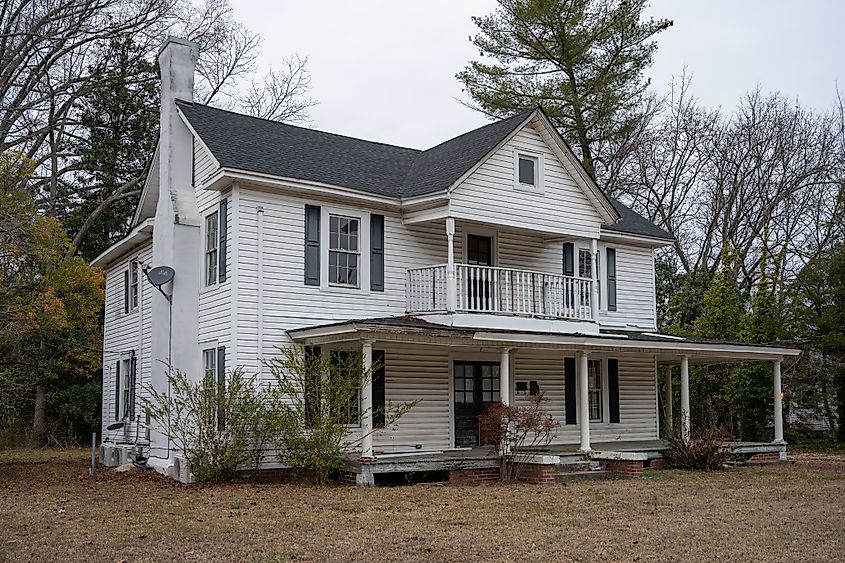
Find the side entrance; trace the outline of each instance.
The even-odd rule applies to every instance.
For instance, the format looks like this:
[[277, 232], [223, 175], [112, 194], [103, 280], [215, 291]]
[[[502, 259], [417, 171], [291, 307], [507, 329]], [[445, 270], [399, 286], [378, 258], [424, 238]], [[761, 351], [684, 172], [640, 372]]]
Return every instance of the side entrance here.
[[496, 362], [483, 362], [455, 361], [453, 366], [454, 380], [454, 411], [455, 447], [471, 447], [481, 445], [479, 417], [491, 403], [500, 402], [500, 364]]

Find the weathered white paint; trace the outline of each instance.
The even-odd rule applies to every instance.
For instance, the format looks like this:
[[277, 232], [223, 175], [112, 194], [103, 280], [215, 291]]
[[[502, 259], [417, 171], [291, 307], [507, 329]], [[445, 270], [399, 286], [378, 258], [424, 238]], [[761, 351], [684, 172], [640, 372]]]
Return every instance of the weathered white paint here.
[[774, 403], [774, 443], [784, 443], [783, 424], [782, 388], [781, 379], [781, 361], [776, 359], [773, 363]]
[[684, 440], [689, 440], [691, 436], [691, 423], [689, 378], [689, 359], [686, 355], [681, 358], [681, 406], [682, 436]]
[[[361, 393], [361, 431], [362, 435], [361, 442], [361, 456], [364, 458], [373, 458], [373, 404], [372, 377], [368, 376], [365, 380], [362, 386]], [[364, 372], [371, 375], [373, 366], [373, 341], [365, 340], [362, 344], [362, 355]]]

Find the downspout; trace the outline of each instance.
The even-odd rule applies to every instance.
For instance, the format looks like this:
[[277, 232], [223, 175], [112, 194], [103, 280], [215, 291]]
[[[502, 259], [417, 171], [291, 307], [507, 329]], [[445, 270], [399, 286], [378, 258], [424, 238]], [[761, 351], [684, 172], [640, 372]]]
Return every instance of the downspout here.
[[257, 340], [258, 370], [259, 380], [261, 380], [264, 365], [263, 346], [263, 305], [264, 301], [263, 276], [264, 272], [263, 233], [264, 211], [262, 206], [258, 206], [256, 211], [257, 217], [257, 312]]

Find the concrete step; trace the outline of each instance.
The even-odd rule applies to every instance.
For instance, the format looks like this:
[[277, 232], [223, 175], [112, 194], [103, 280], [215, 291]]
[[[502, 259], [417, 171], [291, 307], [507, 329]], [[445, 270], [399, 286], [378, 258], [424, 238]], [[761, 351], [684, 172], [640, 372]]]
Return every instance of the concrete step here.
[[612, 473], [607, 470], [593, 470], [589, 471], [579, 471], [567, 473], [557, 473], [555, 479], [557, 483], [566, 483], [580, 481], [605, 480], [612, 477]]
[[595, 461], [590, 461], [583, 460], [579, 461], [568, 461], [559, 463], [555, 466], [556, 474], [562, 474], [580, 472], [596, 471], [602, 469], [601, 464]]

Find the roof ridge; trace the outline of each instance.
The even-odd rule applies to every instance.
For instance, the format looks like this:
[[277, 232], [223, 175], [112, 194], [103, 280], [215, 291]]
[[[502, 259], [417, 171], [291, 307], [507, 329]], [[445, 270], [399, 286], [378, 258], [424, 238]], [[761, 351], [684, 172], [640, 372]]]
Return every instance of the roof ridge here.
[[417, 153], [423, 153], [423, 149], [412, 148], [379, 141], [374, 141], [353, 136], [336, 133], [315, 128], [311, 128], [254, 116], [205, 104], [178, 99], [176, 101], [177, 105], [192, 107], [197, 106], [229, 114], [248, 119], [255, 120], [305, 131], [327, 135], [377, 145], [410, 151]]

